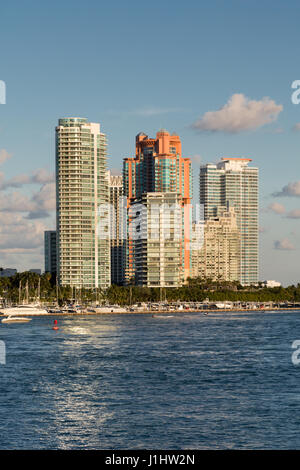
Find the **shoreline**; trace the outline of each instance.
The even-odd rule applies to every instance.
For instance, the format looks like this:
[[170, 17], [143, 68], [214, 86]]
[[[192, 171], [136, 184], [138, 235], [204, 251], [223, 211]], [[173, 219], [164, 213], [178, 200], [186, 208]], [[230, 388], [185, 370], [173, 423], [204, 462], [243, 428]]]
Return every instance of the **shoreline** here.
[[[19, 313], [15, 316], [26, 317], [40, 317], [59, 316], [63, 317], [76, 316], [94, 316], [117, 315], [132, 315], [147, 314], [152, 316], [165, 314], [170, 315], [174, 315], [192, 313], [190, 314], [199, 313], [203, 313], [207, 314], [212, 313], [251, 313], [249, 312], [258, 313], [275, 313], [283, 311], [300, 311], [300, 307], [278, 307], [280, 308], [264, 309], [218, 309], [192, 310], [188, 310], [174, 311], [170, 310], [150, 311], [138, 311], [116, 312], [93, 312], [83, 311], [79, 313], [73, 312], [62, 312], [43, 314], [23, 314]], [[0, 313], [0, 318], [9, 316], [9, 315]]]

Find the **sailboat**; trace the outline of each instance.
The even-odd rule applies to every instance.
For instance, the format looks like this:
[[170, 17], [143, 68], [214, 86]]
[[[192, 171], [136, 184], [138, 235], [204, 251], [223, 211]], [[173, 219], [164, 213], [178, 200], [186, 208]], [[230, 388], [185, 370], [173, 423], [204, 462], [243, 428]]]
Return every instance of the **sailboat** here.
[[26, 303], [21, 305], [21, 282], [19, 288], [19, 305], [12, 307], [8, 307], [0, 308], [0, 314], [6, 315], [10, 317], [14, 316], [16, 319], [16, 315], [28, 316], [37, 315], [48, 315], [48, 311], [42, 307], [38, 304], [29, 303], [29, 297], [28, 280], [26, 286]]

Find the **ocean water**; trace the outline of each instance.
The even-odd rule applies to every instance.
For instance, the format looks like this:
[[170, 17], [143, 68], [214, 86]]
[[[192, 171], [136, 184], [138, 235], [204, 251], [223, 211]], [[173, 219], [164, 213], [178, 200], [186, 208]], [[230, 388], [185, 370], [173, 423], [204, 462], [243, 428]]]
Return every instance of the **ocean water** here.
[[0, 449], [300, 449], [300, 367], [292, 363], [292, 342], [300, 338], [300, 311], [271, 313], [226, 313], [162, 315], [156, 318], [146, 314], [58, 317], [59, 331], [52, 331], [53, 317], [33, 318], [29, 324], [0, 324], [0, 339], [6, 344], [6, 365], [0, 365]]

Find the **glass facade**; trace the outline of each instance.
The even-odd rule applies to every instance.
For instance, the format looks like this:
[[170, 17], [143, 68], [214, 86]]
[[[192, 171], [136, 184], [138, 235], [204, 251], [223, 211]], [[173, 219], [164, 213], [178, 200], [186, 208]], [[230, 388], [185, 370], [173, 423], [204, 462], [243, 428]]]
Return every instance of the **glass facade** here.
[[[123, 166], [123, 174], [124, 194], [127, 198], [128, 216], [128, 224], [131, 224], [130, 207], [145, 198], [148, 193], [172, 193], [179, 197], [182, 210], [180, 224], [182, 232], [182, 242], [180, 246], [180, 261], [181, 283], [191, 275], [191, 254], [190, 245], [191, 223], [192, 173], [191, 162], [189, 158], [183, 158], [181, 154], [181, 142], [179, 136], [175, 134], [170, 134], [163, 129], [156, 133], [156, 139], [149, 138], [146, 134], [141, 133], [136, 136], [136, 158], [125, 158]], [[135, 256], [136, 246], [130, 236], [130, 230], [126, 246], [126, 282], [141, 282], [141, 276], [136, 275], [138, 268], [136, 264], [137, 257]]]
[[204, 218], [205, 220], [219, 216], [229, 206], [234, 208], [237, 220], [237, 226], [240, 233], [240, 282], [245, 285], [250, 284], [256, 284], [259, 278], [258, 245], [258, 168], [248, 166], [250, 159], [234, 158], [224, 158], [216, 165], [208, 164], [200, 168], [200, 204], [204, 204]]
[[84, 118], [64, 118], [60, 119], [56, 131], [56, 171], [57, 193], [57, 231], [58, 277], [61, 285], [73, 286], [77, 288], [85, 287], [90, 288], [107, 288], [110, 284], [110, 257], [109, 234], [107, 230], [107, 239], [98, 236], [98, 228], [101, 218], [108, 218], [107, 214], [99, 211], [99, 205], [108, 204], [108, 184], [106, 166], [106, 136], [100, 132], [100, 124], [90, 123]]

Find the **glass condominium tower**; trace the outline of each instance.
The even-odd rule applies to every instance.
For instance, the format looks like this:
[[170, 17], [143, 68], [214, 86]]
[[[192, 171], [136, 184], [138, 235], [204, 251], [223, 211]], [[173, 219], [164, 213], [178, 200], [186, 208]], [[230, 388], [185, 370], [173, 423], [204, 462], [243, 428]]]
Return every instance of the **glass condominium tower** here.
[[81, 288], [107, 288], [110, 284], [110, 250], [109, 231], [107, 227], [107, 237], [99, 236], [98, 229], [102, 219], [102, 229], [108, 219], [107, 214], [101, 211], [100, 216], [98, 209], [101, 204], [108, 205], [109, 200], [108, 183], [106, 164], [106, 135], [100, 132], [100, 123], [89, 123], [86, 118], [71, 117], [60, 119], [56, 130], [56, 181], [57, 203], [57, 265], [58, 277], [60, 285]]
[[248, 166], [252, 159], [236, 158], [222, 158], [220, 162], [216, 164], [207, 164], [200, 167], [200, 202], [204, 207], [204, 219], [207, 220], [218, 216], [229, 207], [233, 207], [236, 215], [237, 225], [240, 235], [240, 281], [242, 285], [257, 284], [259, 270], [258, 258], [258, 168]]
[[[124, 194], [127, 198], [128, 214], [132, 206], [143, 199], [147, 193], [174, 193], [174, 200], [182, 207], [180, 224], [182, 228], [182, 240], [180, 258], [181, 281], [185, 281], [191, 275], [191, 256], [190, 243], [192, 228], [192, 208], [191, 204], [192, 194], [192, 174], [191, 159], [182, 157], [181, 139], [176, 133], [171, 134], [164, 129], [160, 129], [154, 139], [143, 133], [139, 133], [136, 137], [136, 147], [135, 157], [123, 159], [123, 174]], [[129, 234], [126, 250], [126, 266], [125, 277], [127, 282], [131, 280], [136, 276], [135, 255], [135, 249]], [[127, 222], [132, 223], [130, 214]]]

